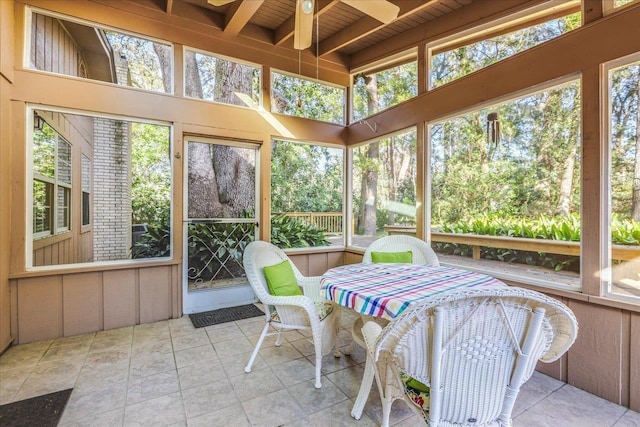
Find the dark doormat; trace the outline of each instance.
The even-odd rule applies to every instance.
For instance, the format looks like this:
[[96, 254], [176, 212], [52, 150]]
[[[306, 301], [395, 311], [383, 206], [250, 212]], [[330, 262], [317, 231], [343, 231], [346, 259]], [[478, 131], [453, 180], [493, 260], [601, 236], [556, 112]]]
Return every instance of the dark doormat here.
[[52, 393], [3, 405], [0, 405], [0, 426], [23, 427], [53, 427], [57, 426], [63, 411], [71, 394], [73, 389], [64, 390]]
[[252, 304], [220, 309], [200, 313], [190, 314], [189, 316], [195, 328], [199, 328], [243, 319], [260, 316], [265, 314], [259, 308]]

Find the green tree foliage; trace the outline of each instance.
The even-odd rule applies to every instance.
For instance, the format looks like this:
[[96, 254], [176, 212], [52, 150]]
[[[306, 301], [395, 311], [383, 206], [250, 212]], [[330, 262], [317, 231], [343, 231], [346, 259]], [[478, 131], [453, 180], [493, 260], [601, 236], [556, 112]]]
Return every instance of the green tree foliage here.
[[431, 85], [436, 87], [459, 78], [544, 42], [552, 39], [579, 27], [581, 23], [581, 13], [576, 13], [571, 15], [555, 19], [510, 33], [501, 35], [437, 54], [432, 56], [431, 69]]
[[[610, 74], [611, 118], [610, 140], [611, 174], [611, 207], [613, 212], [624, 217], [631, 218], [637, 212], [635, 220], [640, 222], [640, 178], [640, 171], [636, 170], [636, 160], [640, 155], [638, 151], [640, 146], [640, 62], [613, 70]], [[634, 190], [639, 192], [634, 198]]]
[[156, 227], [170, 224], [171, 181], [170, 142], [170, 127], [164, 126], [133, 122], [131, 126], [131, 187], [133, 223], [139, 224], [145, 223]]
[[357, 121], [416, 96], [418, 91], [417, 65], [417, 61], [407, 63], [374, 73], [377, 85], [377, 101], [375, 107], [370, 109], [370, 94], [367, 88], [365, 74], [359, 74], [354, 76], [353, 97], [353, 111], [354, 121]]
[[[170, 46], [152, 42], [148, 40], [125, 34], [109, 31], [104, 32], [115, 54], [125, 56], [131, 81], [131, 86], [144, 89], [164, 92], [166, 91], [162, 66], [159, 59], [157, 51], [159, 45], [162, 50], [171, 50]], [[128, 82], [117, 82], [126, 86]], [[166, 77], [170, 80], [170, 74]]]
[[376, 220], [376, 229], [378, 234], [382, 233], [384, 225], [415, 225], [416, 189], [416, 155], [417, 135], [415, 129], [411, 131], [385, 138], [377, 141], [379, 154], [377, 158], [371, 158], [368, 154], [368, 145], [355, 148], [353, 152], [353, 215], [356, 220], [356, 234], [364, 234], [364, 226], [360, 221], [362, 210], [365, 204], [372, 201], [363, 200], [362, 193], [362, 174], [371, 171], [377, 173], [378, 180], [377, 191], [374, 203], [377, 211]]
[[52, 179], [55, 178], [55, 152], [56, 148], [57, 134], [48, 124], [44, 123], [42, 129], [34, 131], [33, 140], [33, 163], [34, 173], [39, 174]]
[[342, 212], [343, 194], [343, 150], [330, 147], [277, 140], [272, 143], [271, 176], [271, 211], [275, 213], [288, 212]]
[[320, 82], [273, 72], [272, 77], [272, 111], [289, 115], [340, 124], [345, 124], [345, 89]]
[[[567, 159], [576, 156], [579, 150], [580, 108], [579, 84], [575, 82], [559, 88], [529, 96], [496, 108], [502, 129], [502, 137], [498, 143], [486, 140], [486, 118], [489, 110], [482, 110], [435, 125], [431, 129], [432, 155], [432, 222], [436, 226], [476, 217], [485, 212], [497, 212], [504, 215], [534, 216], [579, 212], [579, 161], [568, 164]], [[561, 201], [561, 184], [568, 165], [569, 173], [571, 188], [569, 195], [569, 212], [558, 212]]]

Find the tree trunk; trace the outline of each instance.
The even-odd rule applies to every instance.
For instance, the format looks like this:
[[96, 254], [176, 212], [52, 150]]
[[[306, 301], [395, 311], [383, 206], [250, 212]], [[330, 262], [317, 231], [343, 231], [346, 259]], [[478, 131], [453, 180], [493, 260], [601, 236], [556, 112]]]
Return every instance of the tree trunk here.
[[[213, 166], [217, 179], [217, 185], [220, 197], [220, 201], [224, 206], [224, 216], [229, 217], [241, 217], [244, 211], [252, 211], [255, 207], [255, 152], [250, 149], [233, 147], [222, 145], [214, 145], [213, 150]], [[244, 101], [236, 95], [236, 92], [245, 93], [250, 93], [252, 81], [252, 73], [249, 68], [229, 61], [217, 61], [215, 68], [215, 83], [213, 91], [214, 101], [237, 105], [246, 105]]]
[[[398, 186], [397, 178], [395, 173], [394, 154], [394, 142], [396, 137], [390, 137], [387, 148], [387, 168], [388, 178], [388, 201], [396, 201], [397, 197], [397, 184]], [[392, 210], [388, 210], [388, 218], [389, 224], [395, 224], [395, 212]]]
[[[205, 143], [191, 142], [188, 147], [188, 217], [193, 218], [213, 218], [222, 216], [223, 208], [219, 195], [216, 177], [211, 156], [210, 144]], [[188, 96], [202, 98], [202, 88], [196, 60], [194, 52], [187, 51], [185, 55], [185, 91]], [[167, 79], [164, 75], [165, 68], [163, 66], [163, 80]]]
[[[377, 230], [377, 214], [376, 210], [377, 200], [377, 189], [378, 173], [375, 166], [363, 171], [362, 195], [363, 209], [362, 219], [363, 229], [363, 234], [372, 236], [376, 234]], [[379, 159], [379, 142], [372, 142], [368, 147], [365, 157], [369, 160], [375, 160], [376, 166]]]
[[161, 69], [162, 75], [163, 85], [165, 93], [171, 93], [172, 91], [171, 71], [172, 65], [172, 50], [171, 46], [166, 45], [157, 43], [153, 43], [153, 47], [156, 54], [158, 58]]
[[242, 217], [243, 212], [248, 211], [253, 211], [255, 207], [255, 152], [251, 149], [233, 147], [222, 145], [212, 145], [213, 155], [213, 168], [215, 173], [220, 203], [223, 203], [223, 213], [225, 217], [235, 218]]
[[195, 52], [186, 50], [184, 59], [185, 85], [184, 90], [186, 96], [201, 99], [203, 98], [202, 81], [201, 83], [197, 62], [195, 56]]
[[220, 201], [215, 175], [211, 159], [210, 144], [204, 143], [193, 142], [188, 144], [188, 218], [210, 218], [221, 217], [223, 210]]
[[[189, 170], [188, 183], [188, 213], [190, 218], [216, 218], [223, 217], [230, 218], [241, 217], [244, 211], [252, 211], [255, 207], [255, 162], [253, 150], [206, 143], [189, 143], [188, 164]], [[219, 61], [216, 64], [216, 74], [214, 92], [214, 100], [238, 105], [244, 105], [234, 92], [238, 90], [246, 93], [251, 87], [252, 75], [237, 64]], [[203, 89], [194, 52], [187, 51], [185, 58], [185, 95], [203, 99]]]
[[228, 61], [216, 61], [215, 76], [214, 101], [237, 105], [246, 106], [246, 104], [241, 98], [236, 95], [236, 92], [247, 94], [251, 94], [252, 76], [252, 71], [247, 67]]
[[[379, 144], [377, 141], [370, 144], [369, 145], [365, 156], [367, 160], [365, 169], [362, 174], [362, 195], [361, 199], [364, 205], [362, 212], [362, 223], [364, 235], [375, 235], [377, 231], [377, 214], [376, 210], [377, 200], [377, 194], [378, 172], [377, 168], [379, 159]], [[377, 81], [375, 75], [364, 77], [367, 89], [368, 115], [372, 114], [377, 110], [378, 104]]]
[[559, 215], [564, 216], [568, 216], [570, 213], [570, 207], [574, 170], [576, 154], [577, 154], [577, 147], [574, 143], [574, 145], [566, 160], [563, 175], [561, 180], [558, 205], [557, 210]]

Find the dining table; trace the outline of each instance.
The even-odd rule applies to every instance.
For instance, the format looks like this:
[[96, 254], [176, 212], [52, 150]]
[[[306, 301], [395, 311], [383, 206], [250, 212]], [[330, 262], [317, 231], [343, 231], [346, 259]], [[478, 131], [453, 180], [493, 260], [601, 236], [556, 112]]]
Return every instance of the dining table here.
[[[351, 329], [354, 341], [364, 347], [361, 329], [366, 321], [372, 320], [383, 325], [394, 319], [412, 305], [449, 292], [469, 289], [505, 287], [505, 283], [495, 278], [481, 273], [454, 267], [435, 265], [380, 263], [358, 263], [331, 268], [321, 276], [321, 285], [325, 298], [343, 307], [353, 310], [360, 315]], [[351, 415], [356, 419], [360, 418], [374, 379], [373, 361], [367, 358], [364, 375]]]

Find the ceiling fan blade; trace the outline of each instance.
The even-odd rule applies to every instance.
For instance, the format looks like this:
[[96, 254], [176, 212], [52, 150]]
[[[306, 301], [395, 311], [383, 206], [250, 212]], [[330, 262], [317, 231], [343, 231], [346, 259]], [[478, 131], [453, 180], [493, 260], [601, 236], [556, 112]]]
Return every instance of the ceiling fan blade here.
[[295, 16], [294, 39], [294, 48], [298, 50], [303, 50], [309, 48], [312, 42], [313, 19], [314, 15], [313, 10], [309, 13], [305, 13], [303, 10], [303, 0], [297, 0], [296, 5]]
[[397, 18], [400, 8], [396, 5], [386, 0], [340, 0], [344, 3], [386, 24], [390, 23]]
[[207, 0], [208, 3], [213, 6], [217, 7], [222, 6], [235, 1], [236, 0]]

